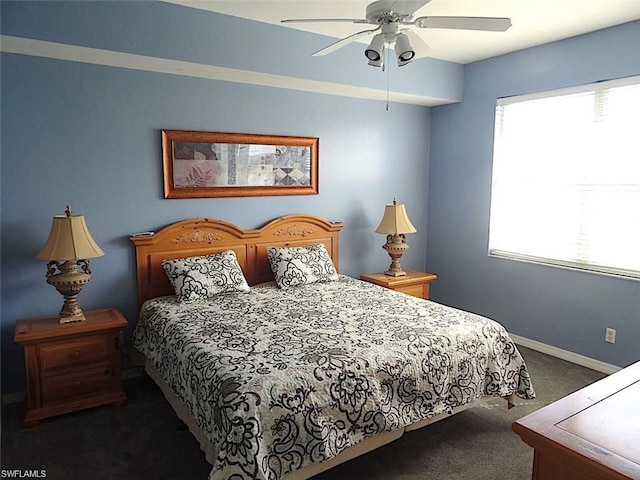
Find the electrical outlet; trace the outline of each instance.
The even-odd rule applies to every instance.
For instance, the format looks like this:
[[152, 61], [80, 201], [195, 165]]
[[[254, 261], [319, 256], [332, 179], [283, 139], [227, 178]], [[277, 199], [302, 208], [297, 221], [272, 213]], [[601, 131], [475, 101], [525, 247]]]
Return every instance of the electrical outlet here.
[[611, 328], [606, 328], [605, 337], [605, 342], [611, 343], [613, 344], [615, 343], [616, 335], [616, 330]]

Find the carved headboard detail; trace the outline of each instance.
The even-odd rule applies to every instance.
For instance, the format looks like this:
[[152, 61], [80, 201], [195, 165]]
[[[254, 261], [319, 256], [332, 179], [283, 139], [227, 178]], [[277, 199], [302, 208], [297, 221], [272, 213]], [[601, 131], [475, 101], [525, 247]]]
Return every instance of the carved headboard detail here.
[[255, 230], [245, 230], [233, 224], [217, 219], [195, 218], [174, 223], [149, 236], [135, 237], [129, 238], [135, 245], [138, 301], [139, 305], [148, 299], [174, 293], [160, 262], [166, 259], [189, 257], [234, 250], [249, 284], [254, 285], [273, 279], [266, 252], [268, 246], [297, 246], [324, 243], [336, 267], [339, 267], [339, 248], [338, 233], [343, 228], [343, 223], [333, 223], [319, 217], [303, 214], [294, 214], [280, 217]]

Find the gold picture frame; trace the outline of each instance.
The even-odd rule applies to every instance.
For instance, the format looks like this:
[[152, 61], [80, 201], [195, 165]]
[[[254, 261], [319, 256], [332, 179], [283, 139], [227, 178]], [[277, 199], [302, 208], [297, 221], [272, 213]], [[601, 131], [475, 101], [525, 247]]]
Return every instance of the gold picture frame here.
[[164, 181], [164, 198], [198, 198], [297, 195], [318, 195], [318, 149], [319, 139], [315, 137], [303, 137], [175, 130], [162, 130], [163, 171]]

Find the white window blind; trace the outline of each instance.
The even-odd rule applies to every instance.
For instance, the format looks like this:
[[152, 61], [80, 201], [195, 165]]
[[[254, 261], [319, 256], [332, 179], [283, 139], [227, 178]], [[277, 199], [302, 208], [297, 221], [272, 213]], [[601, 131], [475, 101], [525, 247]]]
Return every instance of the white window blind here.
[[521, 96], [498, 99], [496, 110], [489, 243], [489, 255], [583, 269], [640, 279], [640, 76]]

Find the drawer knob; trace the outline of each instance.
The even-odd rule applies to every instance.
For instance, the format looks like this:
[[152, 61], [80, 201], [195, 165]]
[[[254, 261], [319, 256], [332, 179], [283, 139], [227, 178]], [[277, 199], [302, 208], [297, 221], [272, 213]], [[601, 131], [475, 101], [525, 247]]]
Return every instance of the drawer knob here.
[[70, 358], [76, 360], [80, 358], [80, 352], [76, 351], [70, 354]]
[[81, 384], [81, 382], [79, 381], [75, 381], [73, 384], [74, 387], [79, 387]]

